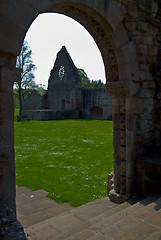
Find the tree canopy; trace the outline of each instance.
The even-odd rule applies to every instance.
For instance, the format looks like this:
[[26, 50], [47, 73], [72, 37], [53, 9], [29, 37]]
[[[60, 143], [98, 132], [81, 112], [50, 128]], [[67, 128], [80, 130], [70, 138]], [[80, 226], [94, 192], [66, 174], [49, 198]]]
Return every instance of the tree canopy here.
[[77, 69], [79, 74], [81, 78], [81, 86], [87, 88], [100, 88], [104, 87], [104, 83], [100, 80], [90, 80], [86, 73], [83, 69], [79, 68]]
[[14, 91], [15, 105], [18, 105], [18, 103], [17, 99], [19, 99], [19, 104], [20, 114], [21, 116], [22, 108], [22, 102], [33, 90], [37, 90], [37, 92], [41, 95], [44, 93], [45, 89], [45, 85], [41, 84], [36, 84], [34, 80], [35, 76], [34, 75], [34, 71], [36, 68], [36, 67], [32, 60], [32, 52], [27, 42], [28, 41], [24, 41], [21, 51], [20, 55], [17, 58], [17, 60], [16, 67], [22, 69], [21, 77], [19, 81], [15, 83], [14, 87]]

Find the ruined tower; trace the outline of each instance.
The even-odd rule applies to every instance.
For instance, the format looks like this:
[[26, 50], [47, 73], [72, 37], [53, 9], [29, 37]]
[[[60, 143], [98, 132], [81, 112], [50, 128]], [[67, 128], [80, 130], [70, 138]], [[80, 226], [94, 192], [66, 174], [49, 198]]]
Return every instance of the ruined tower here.
[[[40, 107], [40, 109], [70, 109], [77, 108], [77, 102], [78, 94], [80, 98], [82, 96], [79, 94], [79, 90], [81, 86], [81, 79], [76, 67], [75, 66], [65, 46], [64, 45], [58, 53], [53, 69], [51, 71], [50, 76], [48, 82], [48, 88], [42, 99]], [[78, 100], [80, 103], [81, 101]], [[77, 99], [72, 99], [75, 98]]]

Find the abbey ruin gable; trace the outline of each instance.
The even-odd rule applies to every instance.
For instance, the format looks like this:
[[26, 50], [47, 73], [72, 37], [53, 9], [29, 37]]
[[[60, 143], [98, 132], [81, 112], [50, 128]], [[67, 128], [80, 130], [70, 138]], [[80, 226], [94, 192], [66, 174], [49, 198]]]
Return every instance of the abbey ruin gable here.
[[87, 88], [81, 87], [81, 78], [75, 65], [65, 46], [64, 45], [58, 53], [57, 57], [49, 78], [48, 82], [48, 86], [47, 90], [40, 100], [40, 106], [36, 105], [36, 101], [35, 96], [32, 102], [35, 102], [35, 107], [34, 103], [30, 103], [29, 98], [33, 97], [31, 95], [25, 100], [26, 104], [28, 99], [29, 104], [28, 108], [23, 110], [23, 115], [30, 120], [43, 120], [66, 119], [92, 118], [103, 119], [112, 119], [112, 100], [110, 96], [106, 92], [105, 88]]

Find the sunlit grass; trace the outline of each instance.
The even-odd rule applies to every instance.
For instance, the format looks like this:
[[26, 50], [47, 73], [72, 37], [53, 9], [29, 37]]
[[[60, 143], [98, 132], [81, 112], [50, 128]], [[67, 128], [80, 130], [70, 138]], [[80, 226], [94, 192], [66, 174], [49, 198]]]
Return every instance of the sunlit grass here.
[[78, 206], [95, 199], [107, 195], [106, 191], [107, 187], [107, 176], [112, 170], [113, 165], [112, 144], [112, 121], [96, 120], [58, 120], [54, 121], [43, 121], [15, 122], [15, 147], [16, 169], [16, 183], [20, 186], [26, 186], [34, 190], [41, 188], [49, 192], [49, 197], [60, 203], [67, 202], [74, 206]]

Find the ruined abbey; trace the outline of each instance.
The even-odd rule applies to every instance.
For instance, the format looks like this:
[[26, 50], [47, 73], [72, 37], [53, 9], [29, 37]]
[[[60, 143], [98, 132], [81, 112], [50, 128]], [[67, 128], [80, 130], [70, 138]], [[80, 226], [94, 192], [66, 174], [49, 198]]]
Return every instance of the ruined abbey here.
[[[102, 55], [106, 74], [106, 91], [112, 98], [113, 138], [113, 164], [114, 168], [113, 177], [113, 183], [110, 189], [109, 195], [111, 199], [121, 198], [126, 199], [133, 195], [147, 196], [152, 193], [161, 193], [161, 161], [160, 157], [161, 141], [161, 29], [161, 1], [157, 0], [97, 0], [93, 1], [89, 0], [32, 0], [10, 1], [0, 0], [0, 114], [0, 200], [16, 213], [15, 195], [16, 197], [15, 176], [14, 147], [14, 123], [13, 84], [20, 76], [21, 70], [16, 68], [16, 57], [19, 55], [25, 35], [34, 19], [41, 13], [57, 13], [66, 15], [74, 19], [83, 25], [91, 35], [95, 41]], [[67, 69], [58, 67], [57, 72], [60, 72], [59, 81], [64, 81]], [[60, 103], [62, 107], [67, 107], [69, 103], [70, 99], [63, 97]], [[73, 94], [73, 105], [79, 94], [76, 90]], [[46, 99], [50, 100], [50, 95]]]
[[40, 98], [36, 92], [30, 95], [24, 100], [23, 107], [22, 119], [37, 120], [43, 120], [66, 119], [93, 118], [102, 119], [112, 119], [112, 101], [110, 96], [106, 92], [105, 88], [85, 88], [81, 87], [81, 78], [70, 56], [65, 47], [63, 47], [58, 54], [53, 68], [50, 75], [48, 82], [48, 88], [44, 95]]

